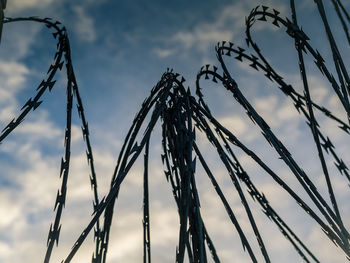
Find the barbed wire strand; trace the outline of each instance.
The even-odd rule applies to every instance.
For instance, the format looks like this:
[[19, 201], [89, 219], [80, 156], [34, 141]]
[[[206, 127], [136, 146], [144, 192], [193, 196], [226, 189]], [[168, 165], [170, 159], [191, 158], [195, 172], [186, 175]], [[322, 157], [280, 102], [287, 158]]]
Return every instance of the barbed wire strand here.
[[[170, 70], [164, 73], [161, 79], [144, 102], [134, 119], [121, 149], [112, 179], [109, 193], [99, 201], [96, 176], [88, 127], [71, 60], [69, 39], [65, 28], [48, 18], [42, 19], [36, 17], [22, 18], [5, 18], [4, 23], [20, 21], [33, 21], [43, 23], [54, 30], [53, 36], [58, 39], [57, 50], [54, 60], [48, 71], [48, 76], [38, 86], [36, 95], [30, 98], [22, 108], [20, 114], [5, 127], [0, 135], [0, 143], [20, 124], [31, 110], [35, 110], [42, 102], [41, 97], [47, 90], [51, 91], [55, 83], [53, 79], [57, 71], [62, 69], [65, 62], [67, 73], [67, 111], [64, 144], [65, 153], [61, 163], [60, 176], [62, 180], [55, 203], [56, 216], [54, 222], [50, 227], [47, 249], [44, 262], [49, 263], [54, 244], [58, 244], [61, 227], [60, 221], [66, 198], [70, 158], [72, 111], [73, 97], [77, 98], [77, 108], [82, 124], [82, 132], [86, 145], [88, 162], [90, 169], [90, 183], [93, 190], [93, 204], [94, 212], [90, 221], [73, 246], [71, 251], [63, 262], [70, 262], [90, 232], [95, 226], [95, 250], [92, 257], [92, 263], [106, 262], [110, 230], [112, 223], [114, 208], [121, 184], [144, 148], [143, 205], [143, 224], [144, 262], [151, 262], [148, 168], [150, 138], [157, 121], [162, 120], [162, 160], [165, 167], [165, 177], [171, 186], [175, 202], [178, 208], [180, 224], [178, 245], [176, 252], [176, 262], [183, 262], [186, 252], [190, 262], [207, 262], [206, 246], [208, 247], [214, 262], [220, 262], [213, 243], [209, 235], [200, 212], [199, 194], [194, 177], [196, 160], [191, 154], [195, 153], [209, 178], [240, 238], [252, 261], [258, 262], [249, 241], [195, 141], [195, 128], [204, 133], [215, 148], [233, 183], [245, 210], [265, 262], [271, 262], [259, 230], [239, 182], [244, 184], [253, 200], [258, 201], [264, 213], [278, 228], [305, 262], [320, 262], [304, 243], [270, 205], [268, 200], [253, 183], [235, 155], [229, 143], [241, 149], [269, 174], [301, 207], [304, 211], [318, 223], [329, 239], [337, 245], [350, 257], [349, 234], [342, 221], [323, 152], [331, 154], [340, 173], [350, 180], [347, 166], [339, 157], [331, 140], [321, 132], [314, 113], [314, 108], [339, 124], [342, 130], [349, 134], [350, 127], [326, 108], [315, 103], [311, 98], [304, 62], [303, 53], [309, 52], [314, 59], [317, 67], [326, 78], [337, 95], [350, 121], [349, 90], [349, 77], [327, 20], [322, 0], [315, 1], [329, 41], [338, 78], [340, 85], [327, 68], [320, 53], [312, 48], [305, 33], [298, 27], [294, 1], [291, 0], [292, 20], [281, 18], [277, 10], [263, 6], [254, 8], [246, 20], [246, 39], [248, 47], [252, 47], [258, 56], [247, 55], [242, 47], [234, 48], [232, 43], [223, 41], [216, 46], [216, 52], [223, 74], [218, 74], [218, 68], [207, 65], [201, 69], [197, 76], [196, 87], [197, 101], [183, 85], [185, 80]], [[308, 121], [317, 149], [333, 209], [328, 204], [309, 177], [294, 160], [288, 150], [276, 136], [265, 121], [246, 99], [231, 76], [223, 59], [223, 55], [230, 56], [236, 54], [236, 59], [249, 61], [252, 68], [265, 72], [265, 76], [279, 85], [284, 94], [291, 98], [298, 112], [303, 114]], [[298, 195], [253, 152], [249, 149], [215, 119], [204, 101], [199, 82], [202, 77], [209, 80], [209, 76], [228, 90], [246, 111], [247, 115], [261, 130], [265, 138], [276, 151], [295, 176], [325, 220], [321, 219]], [[251, 29], [256, 20], [269, 21], [277, 27], [284, 26], [288, 34], [294, 39], [304, 88], [304, 95], [297, 93], [270, 65], [251, 36]], [[348, 40], [349, 36], [345, 20], [341, 13], [350, 21], [349, 16], [340, 0], [331, 0]], [[151, 115], [138, 145], [136, 140], [150, 111]], [[99, 219], [104, 212], [104, 221], [101, 229]], [[214, 126], [215, 134], [210, 126], [208, 121]]]

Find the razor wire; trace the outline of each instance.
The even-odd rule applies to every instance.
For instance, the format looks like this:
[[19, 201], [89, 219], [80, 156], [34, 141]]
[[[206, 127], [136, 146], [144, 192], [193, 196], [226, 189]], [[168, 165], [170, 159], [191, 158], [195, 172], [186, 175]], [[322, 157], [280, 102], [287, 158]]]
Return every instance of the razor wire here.
[[[152, 133], [157, 123], [161, 122], [164, 174], [171, 187], [178, 210], [180, 225], [178, 242], [175, 258], [176, 262], [183, 262], [187, 255], [189, 262], [208, 262], [207, 248], [214, 262], [220, 262], [219, 256], [200, 212], [200, 194], [197, 189], [195, 177], [196, 165], [200, 164], [225, 208], [228, 217], [241, 240], [243, 247], [253, 262], [258, 262], [257, 251], [253, 251], [252, 241], [247, 236], [209, 166], [196, 141], [196, 133], [200, 132], [204, 134], [218, 155], [227, 172], [240, 199], [264, 261], [270, 262], [269, 253], [264, 243], [263, 233], [256, 222], [246, 197], [243, 184], [251, 197], [261, 207], [263, 212], [278, 228], [291, 245], [305, 262], [320, 262], [317, 257], [270, 204], [265, 196], [254, 183], [234, 153], [234, 148], [239, 148], [259, 166], [299, 204], [306, 216], [310, 216], [321, 228], [326, 236], [343, 251], [349, 260], [350, 256], [349, 233], [344, 224], [333, 188], [325, 157], [324, 152], [332, 157], [338, 170], [350, 181], [350, 176], [346, 164], [339, 156], [330, 138], [323, 133], [313, 111], [319, 111], [337, 123], [344, 132], [350, 133], [350, 126], [324, 107], [315, 103], [311, 98], [307, 75], [304, 63], [304, 54], [311, 56], [320, 72], [325, 76], [350, 119], [349, 91], [350, 79], [328, 22], [322, 0], [315, 1], [325, 29], [331, 49], [338, 80], [332, 75], [319, 51], [312, 48], [307, 35], [299, 26], [293, 0], [291, 0], [292, 20], [281, 18], [278, 11], [265, 6], [258, 6], [246, 17], [246, 43], [254, 50], [256, 55], [247, 53], [245, 49], [236, 46], [230, 42], [219, 42], [215, 49], [221, 68], [208, 65], [201, 68], [196, 81], [196, 98], [184, 87], [185, 79], [178, 74], [169, 70], [163, 74], [160, 80], [143, 103], [140, 110], [136, 115], [122, 146], [112, 178], [109, 193], [99, 200], [94, 162], [89, 136], [89, 131], [71, 59], [69, 41], [66, 29], [58, 22], [53, 21], [49, 18], [41, 19], [36, 17], [22, 18], [5, 18], [4, 23], [20, 21], [32, 21], [42, 23], [54, 31], [53, 35], [57, 40], [57, 49], [53, 64], [49, 66], [48, 75], [38, 86], [36, 95], [28, 100], [22, 108], [19, 116], [15, 118], [5, 127], [0, 135], [0, 143], [20, 124], [31, 110], [36, 110], [43, 101], [39, 101], [45, 92], [51, 91], [55, 83], [54, 76], [65, 64], [67, 77], [67, 111], [64, 141], [65, 152], [61, 162], [60, 176], [62, 181], [54, 206], [56, 213], [54, 221], [50, 226], [44, 263], [48, 263], [55, 243], [58, 244], [61, 227], [61, 217], [67, 196], [67, 185], [70, 163], [71, 131], [71, 119], [73, 100], [77, 100], [77, 108], [82, 124], [82, 132], [86, 145], [86, 153], [90, 169], [90, 183], [93, 190], [93, 214], [91, 220], [74, 244], [70, 252], [63, 262], [70, 262], [90, 232], [94, 229], [95, 250], [92, 256], [92, 263], [106, 263], [110, 233], [115, 205], [121, 185], [136, 161], [144, 150], [143, 199], [143, 262], [151, 262], [151, 227], [149, 191], [149, 149]], [[242, 62], [248, 62], [252, 68], [263, 72], [266, 77], [277, 84], [282, 92], [292, 100], [297, 111], [306, 118], [315, 143], [328, 191], [331, 207], [325, 198], [317, 189], [314, 183], [294, 159], [291, 154], [270, 128], [266, 122], [245, 97], [227, 67], [224, 58], [232, 56]], [[294, 175], [316, 208], [311, 208], [302, 197], [252, 151], [216, 119], [205, 102], [200, 83], [202, 78], [211, 80], [232, 93], [233, 97], [245, 110], [248, 116], [259, 128], [267, 141], [275, 150]], [[263, 55], [257, 43], [253, 41], [251, 31], [256, 22], [266, 22], [278, 27], [283, 27], [295, 43], [304, 90], [304, 94], [300, 94], [278, 74]], [[341, 22], [345, 35], [349, 41], [348, 26], [350, 18], [340, 0], [332, 0], [332, 4]], [[138, 142], [136, 138], [142, 134], [141, 138]], [[99, 219], [103, 215], [103, 224]], [[148, 115], [151, 119], [146, 122]]]
[[[21, 123], [31, 110], [36, 110], [42, 102], [40, 100], [43, 94], [48, 91], [50, 92], [57, 80], [53, 80], [58, 70], [62, 70], [64, 63], [66, 67], [67, 83], [67, 106], [66, 125], [64, 139], [65, 154], [61, 161], [60, 173], [59, 175], [62, 180], [61, 186], [57, 193], [54, 209], [56, 212], [54, 223], [50, 225], [47, 243], [47, 249], [44, 262], [49, 262], [55, 241], [57, 246], [58, 244], [61, 227], [60, 220], [66, 200], [68, 176], [69, 172], [71, 137], [71, 120], [73, 100], [73, 94], [77, 101], [77, 110], [82, 123], [82, 132], [86, 145], [86, 154], [90, 169], [90, 183], [93, 190], [93, 207], [96, 208], [99, 203], [97, 187], [97, 182], [91, 145], [89, 137], [89, 133], [88, 124], [85, 117], [83, 104], [80, 95], [72, 64], [69, 41], [66, 29], [58, 21], [54, 21], [50, 18], [27, 17], [29, 18], [5, 18], [4, 23], [23, 21], [30, 21], [42, 23], [48, 28], [53, 30], [52, 36], [57, 40], [57, 50], [54, 56], [54, 62], [50, 66], [47, 73], [47, 78], [43, 79], [37, 88], [37, 92], [35, 96], [30, 98], [21, 109], [21, 113], [18, 117], [13, 119], [2, 131], [0, 138], [0, 143]], [[97, 241], [96, 246], [96, 251], [100, 240], [100, 229], [99, 222], [96, 222], [95, 237]]]

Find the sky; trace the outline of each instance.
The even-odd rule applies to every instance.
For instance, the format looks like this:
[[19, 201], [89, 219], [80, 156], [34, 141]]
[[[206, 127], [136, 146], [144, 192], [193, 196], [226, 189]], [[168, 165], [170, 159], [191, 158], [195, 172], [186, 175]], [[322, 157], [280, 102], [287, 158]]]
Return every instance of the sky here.
[[[262, 4], [279, 10], [283, 17], [290, 17], [289, 0], [162, 1], [158, 0], [145, 1], [41, 0], [9, 0], [5, 12], [6, 17], [36, 16], [56, 18], [66, 26], [70, 40], [73, 64], [89, 124], [91, 142], [93, 147], [100, 199], [106, 194], [123, 140], [142, 102], [167, 68], [172, 68], [186, 79], [185, 85], [195, 94], [195, 79], [200, 67], [206, 64], [219, 66], [215, 54], [215, 46], [218, 41], [230, 41], [247, 49], [245, 42], [245, 18], [254, 7]], [[0, 263], [35, 262], [43, 261], [49, 227], [55, 216], [53, 208], [60, 182], [59, 173], [61, 158], [64, 154], [63, 144], [66, 106], [65, 71], [57, 75], [57, 82], [52, 92], [44, 95], [44, 101], [0, 146]], [[31, 22], [18, 22], [4, 25], [0, 47], [0, 124], [3, 128], [20, 112], [20, 108], [35, 92], [53, 59], [56, 43], [47, 27]], [[270, 82], [246, 64], [227, 57], [229, 69], [243, 93], [314, 181], [321, 193], [327, 198], [326, 187], [310, 132], [302, 116], [296, 112], [292, 103]], [[51, 262], [61, 262], [69, 252], [76, 239], [88, 223], [92, 212], [92, 194], [89, 183], [89, 175], [78, 115], [75, 111], [73, 117], [71, 165], [66, 206], [63, 213], [59, 246], [54, 248]], [[160, 124], [151, 139], [150, 180], [152, 259], [156, 262], [173, 262], [175, 255], [179, 225], [176, 207], [170, 187], [165, 178], [161, 161]], [[123, 183], [116, 207], [107, 262], [140, 262], [142, 258], [142, 187], [143, 161], [141, 158]], [[293, 228], [322, 262], [345, 262], [345, 255], [327, 239], [322, 231], [274, 181], [238, 149], [235, 149], [241, 163], [272, 205]], [[202, 81], [205, 98], [214, 116], [266, 162], [299, 193], [304, 196], [297, 182], [238, 104], [222, 87]], [[222, 262], [250, 262], [248, 254], [243, 251], [240, 241], [209, 181], [200, 170], [196, 175], [203, 217], [211, 234]], [[269, 23], [260, 22], [254, 26], [252, 35], [267, 58], [288, 83], [293, 84], [298, 91], [302, 91], [294, 44], [283, 29], [278, 30]], [[197, 133], [197, 140], [236, 214], [258, 254], [258, 249], [239, 199], [228, 176], [215, 151], [203, 135]], [[303, 262], [272, 222], [265, 218], [258, 205], [247, 195], [273, 262]], [[320, 51], [330, 69], [334, 72], [329, 46], [313, 0], [296, 1], [299, 23], [310, 38], [310, 44]], [[342, 107], [323, 76], [318, 72], [311, 58], [307, 57], [306, 61], [312, 98], [346, 121]], [[329, 157], [328, 162], [345, 225], [350, 228], [349, 186], [344, 176], [339, 175]], [[336, 123], [317, 115], [321, 126], [333, 142], [345, 162], [350, 163], [348, 149], [349, 137], [336, 127]], [[327, 14], [347, 66], [350, 61], [348, 45], [332, 6], [325, 0]], [[72, 262], [86, 262], [91, 259], [94, 243], [90, 234]], [[350, 3], [343, 3], [350, 11]]]

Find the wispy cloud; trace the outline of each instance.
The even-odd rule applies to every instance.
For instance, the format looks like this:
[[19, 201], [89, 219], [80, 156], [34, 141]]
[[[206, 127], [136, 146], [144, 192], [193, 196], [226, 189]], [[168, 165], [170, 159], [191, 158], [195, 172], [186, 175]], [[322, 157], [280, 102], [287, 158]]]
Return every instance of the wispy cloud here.
[[42, 9], [47, 7], [55, 1], [51, 0], [10, 0], [12, 1], [8, 1], [7, 5], [6, 12], [15, 13], [17, 13], [27, 9], [33, 8], [38, 9]]
[[75, 14], [76, 18], [76, 19], [74, 27], [75, 31], [81, 39], [82, 40], [88, 42], [93, 42], [96, 38], [96, 34], [94, 21], [92, 17], [93, 16], [89, 16], [83, 6], [76, 6], [72, 8]]
[[11, 61], [6, 61], [2, 60], [0, 63], [0, 79], [1, 83], [0, 90], [0, 107], [2, 108], [0, 114], [0, 122], [4, 123], [10, 120], [11, 116], [13, 117], [18, 107], [16, 96], [19, 91], [24, 88], [24, 84], [30, 71], [25, 64], [17, 62]]
[[[218, 13], [212, 21], [205, 21], [205, 17], [201, 18], [199, 23], [190, 30], [175, 32], [171, 37], [167, 36], [164, 41], [178, 52], [192, 52], [195, 50], [200, 52], [203, 54], [207, 53], [217, 42], [225, 40], [226, 41], [231, 41], [241, 43], [245, 40], [241, 35], [244, 34], [245, 24], [244, 15], [247, 15], [251, 9], [260, 4], [257, 0], [251, 0], [249, 1], [236, 1], [232, 4], [226, 6], [222, 9], [218, 11]], [[269, 4], [284, 14], [287, 7], [279, 1], [269, 1], [263, 4]], [[259, 24], [256, 30], [259, 30], [270, 27], [266, 24]]]
[[173, 49], [166, 49], [156, 48], [152, 51], [160, 58], [166, 58], [173, 54], [174, 54], [175, 50]]
[[[11, 187], [0, 183], [0, 231], [2, 235], [0, 239], [0, 262], [25, 262], [29, 258], [34, 262], [41, 261], [45, 251], [45, 244], [50, 224], [54, 218], [53, 206], [60, 183], [59, 166], [63, 150], [63, 128], [58, 125], [53, 115], [40, 108], [35, 112], [0, 147], [2, 173], [1, 179], [10, 181]], [[164, 41], [164, 47], [153, 48], [153, 52], [157, 57], [170, 59], [182, 52], [186, 54], [195, 50], [205, 55], [217, 41], [226, 40], [241, 41], [244, 28], [244, 17], [258, 1], [238, 1], [218, 11], [218, 15], [209, 21], [200, 21], [190, 29], [177, 31]], [[54, 261], [61, 261], [67, 254], [75, 240], [89, 220], [92, 212], [91, 200], [92, 196], [88, 178], [89, 174], [79, 125], [74, 124], [72, 128], [72, 152], [67, 204], [63, 214], [60, 242], [53, 255]], [[111, 238], [109, 259], [124, 262], [139, 262], [142, 256], [142, 156], [140, 162], [127, 177], [122, 187], [122, 194], [116, 205], [116, 213]], [[177, 242], [179, 225], [176, 205], [171, 195], [170, 187], [167, 183], [162, 172], [162, 165], [155, 161], [160, 159], [159, 148], [150, 161], [151, 202], [152, 252], [157, 262], [167, 262], [174, 258]], [[39, 27], [11, 30], [6, 26], [3, 42], [10, 35], [13, 40], [5, 46], [12, 58], [0, 60], [0, 109], [0, 121], [4, 123], [13, 117], [18, 107], [18, 92], [22, 90], [31, 71], [26, 65], [17, 61], [30, 54], [32, 45], [35, 41]], [[250, 81], [243, 83], [255, 89], [253, 104], [267, 121], [273, 130], [278, 130], [283, 141], [289, 141], [297, 150], [302, 149], [305, 153], [296, 155], [305, 163], [314, 166], [308, 155], [310, 146], [304, 151], [302, 147], [311, 145], [309, 137], [300, 137], [305, 131], [305, 121], [296, 112], [292, 104], [283, 98], [270, 93], [260, 95], [256, 77], [249, 76]], [[226, 213], [210, 183], [205, 184], [204, 172], [200, 171], [196, 174], [203, 214], [206, 218], [206, 222], [223, 262], [231, 262], [233, 257], [239, 262], [250, 262]], [[296, 217], [304, 219], [305, 214], [295, 213], [297, 204], [286, 198], [281, 198], [285, 191], [269, 181], [264, 173], [255, 167], [252, 161], [240, 153], [239, 157], [244, 167], [251, 171], [252, 177], [278, 210], [284, 212], [285, 217], [297, 225], [299, 232], [323, 258], [328, 262], [343, 262], [343, 253], [329, 247], [330, 243], [318, 227], [309, 231], [303, 222], [297, 221]], [[101, 195], [107, 192], [122, 139], [118, 138], [119, 128], [110, 126], [108, 130], [98, 125], [97, 119], [91, 121], [91, 133], [94, 139], [98, 138], [98, 143], [94, 150], [94, 154], [99, 187]], [[254, 236], [247, 222], [247, 218], [227, 173], [223, 167], [219, 167], [220, 160], [216, 152], [205, 137], [198, 132], [197, 139], [208, 159], [237, 216], [251, 239], [254, 240]], [[252, 125], [246, 115], [241, 116], [235, 111], [227, 111], [218, 117], [219, 121], [238, 136], [256, 147], [269, 147], [256, 127], [256, 133], [252, 133]], [[296, 255], [289, 256], [292, 248], [287, 245], [275, 226], [265, 219], [256, 203], [249, 201], [254, 209], [253, 215], [257, 215], [259, 226], [269, 230], [265, 237], [274, 259], [285, 262], [295, 262]], [[86, 6], [76, 5], [73, 9], [76, 18], [73, 29], [82, 41], [93, 43], [97, 39], [96, 25]], [[315, 76], [310, 76], [310, 86], [318, 88], [312, 91], [318, 101], [331, 105], [340, 113], [339, 104], [326, 90], [323, 83]], [[19, 12], [27, 8], [34, 8], [38, 5], [49, 6], [53, 1], [28, 0], [24, 1], [13, 0], [8, 2], [9, 12]], [[93, 243], [91, 234], [75, 260], [79, 262], [87, 262], [91, 257]], [[279, 172], [283, 170], [282, 162], [274, 155], [271, 161]], [[287, 9], [280, 1], [274, 0], [272, 6], [281, 11]], [[337, 180], [335, 186], [339, 191], [344, 189], [343, 180]], [[259, 148], [265, 160], [268, 155], [266, 148]], [[113, 112], [113, 118], [129, 118]], [[341, 203], [346, 205], [347, 195], [343, 194]], [[281, 176], [288, 178], [291, 174], [281, 172]], [[331, 128], [333, 123], [320, 123]], [[349, 144], [343, 143], [344, 152]], [[258, 26], [257, 30], [262, 30], [264, 26]], [[235, 103], [230, 95], [229, 102]], [[156, 135], [153, 142], [157, 143]], [[285, 78], [295, 78], [289, 75]], [[137, 42], [137, 35], [133, 41]]]

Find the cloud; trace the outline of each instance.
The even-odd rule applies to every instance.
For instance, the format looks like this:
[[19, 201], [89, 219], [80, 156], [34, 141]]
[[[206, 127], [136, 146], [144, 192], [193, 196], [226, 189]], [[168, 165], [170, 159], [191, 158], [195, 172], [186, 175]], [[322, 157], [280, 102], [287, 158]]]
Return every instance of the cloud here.
[[43, 110], [41, 110], [35, 117], [33, 121], [26, 121], [22, 123], [22, 125], [15, 131], [19, 134], [22, 134], [29, 137], [31, 141], [35, 141], [39, 140], [41, 141], [46, 139], [49, 140], [57, 140], [62, 134], [61, 130], [50, 120], [50, 116], [48, 112]]
[[[60, 183], [59, 172], [62, 149], [63, 127], [59, 127], [48, 112], [38, 109], [16, 131], [11, 137], [2, 144], [0, 150], [1, 157], [2, 176], [11, 181], [11, 187], [0, 186], [0, 230], [3, 235], [0, 239], [0, 262], [24, 262], [29, 256], [33, 262], [42, 260], [49, 226], [54, 217], [53, 206]], [[68, 192], [67, 205], [63, 213], [61, 234], [59, 247], [55, 249], [53, 261], [60, 261], [67, 253], [75, 240], [89, 220], [92, 210], [91, 200], [92, 196], [88, 179], [89, 174], [80, 127], [73, 124], [72, 131], [72, 153]], [[118, 201], [114, 223], [115, 231], [111, 237], [110, 252], [109, 259], [114, 259], [124, 262], [139, 262], [142, 256], [142, 209], [142, 155], [140, 155], [141, 164], [135, 166], [122, 187], [123, 194]], [[165, 182], [161, 169], [153, 159], [150, 162], [152, 180], [151, 193], [152, 202], [151, 209], [152, 240], [153, 254], [158, 262], [166, 262], [174, 258], [179, 226], [177, 210], [171, 195], [170, 188]], [[159, 58], [169, 58], [181, 49], [189, 51], [198, 47], [199, 52], [204, 52], [219, 40], [234, 38], [243, 27], [243, 14], [253, 1], [241, 1], [221, 10], [221, 15], [213, 21], [195, 26], [193, 31], [178, 31], [171, 39], [170, 47], [153, 49]], [[202, 185], [200, 193], [203, 213], [207, 215], [207, 225], [224, 262], [231, 262], [233, 257], [239, 262], [250, 262], [240, 243], [222, 206], [218, 209], [218, 198], [214, 190], [210, 191], [202, 181], [202, 172], [196, 175], [198, 185]], [[281, 129], [287, 141], [296, 142], [295, 147], [306, 145], [305, 141], [293, 140], [304, 130], [298, 126], [300, 118], [290, 102], [277, 96], [266, 94], [253, 101], [273, 129]], [[0, 63], [0, 72], [5, 72], [0, 82], [7, 88], [0, 88], [0, 121], [7, 121], [18, 108], [17, 93], [22, 89], [30, 70], [22, 63], [5, 60]], [[116, 156], [121, 146], [121, 141], [115, 138], [118, 129], [112, 127], [113, 134], [96, 125], [93, 134], [99, 133], [99, 143], [94, 148], [94, 152], [100, 197], [108, 191], [110, 178], [116, 163]], [[234, 194], [228, 196], [240, 221], [245, 228], [249, 228], [245, 213], [225, 170], [221, 170], [215, 166], [216, 158], [211, 159], [211, 155], [217, 156], [215, 149], [207, 147], [202, 151], [211, 154], [208, 158], [225, 192]], [[288, 257], [290, 247], [285, 247], [280, 234], [272, 231], [266, 231], [263, 219], [256, 220], [270, 236], [266, 235], [272, 255], [278, 260], [283, 256], [283, 262], [295, 262], [296, 257]], [[241, 117], [235, 113], [230, 113], [220, 116], [219, 121], [240, 136], [247, 138], [251, 132], [250, 120], [245, 115]], [[94, 21], [88, 17], [83, 7], [75, 7], [74, 11], [77, 17], [76, 28], [82, 40], [89, 42], [96, 40]], [[242, 160], [253, 172], [254, 177], [268, 197], [276, 201], [281, 199], [281, 189], [264, 181], [259, 170], [254, 170], [252, 162]], [[343, 257], [328, 253], [330, 244], [329, 240], [319, 239], [319, 235], [312, 234], [308, 239], [313, 240], [313, 248], [323, 247], [321, 252], [329, 262], [342, 262]], [[92, 238], [91, 233], [74, 262], [86, 262], [92, 257]], [[283, 210], [289, 221], [300, 215], [290, 208], [290, 203], [284, 199], [276, 207]], [[28, 53], [34, 37], [29, 31], [27, 38], [23, 38], [25, 43], [14, 54], [17, 58]], [[318, 89], [313, 92], [319, 101], [324, 101], [336, 107], [337, 103], [322, 89]], [[207, 140], [198, 132], [197, 141], [207, 146]], [[32, 6], [39, 1], [23, 1], [24, 5]], [[301, 233], [308, 232], [302, 221], [299, 229]], [[17, 159], [15, 165], [8, 164], [7, 159]], [[316, 77], [313, 81], [312, 86], [321, 86]], [[338, 189], [344, 189], [344, 184], [337, 180]], [[17, 36], [18, 42], [14, 41], [13, 45], [20, 45], [21, 36]], [[256, 206], [252, 205], [253, 211], [262, 214]], [[255, 243], [251, 229], [248, 234]], [[241, 23], [234, 27], [227, 26], [237, 22]], [[315, 232], [323, 234], [321, 230], [315, 227]], [[254, 137], [252, 144], [259, 146]], [[164, 197], [163, 193], [169, 194], [169, 200]], [[282, 170], [280, 160], [277, 168]], [[159, 157], [158, 151], [154, 156]], [[343, 199], [347, 200], [345, 193]], [[261, 152], [266, 152], [264, 147]]]
[[244, 119], [246, 118], [243, 118], [238, 115], [231, 115], [224, 117], [220, 117], [218, 120], [223, 126], [232, 132], [237, 136], [240, 137], [246, 133], [247, 131], [247, 125]]
[[13, 61], [6, 61], [2, 60], [0, 63], [0, 81], [2, 84], [0, 87], [0, 105], [1, 109], [0, 114], [0, 121], [3, 125], [10, 120], [14, 116], [16, 111], [18, 107], [16, 96], [20, 90], [24, 89], [24, 84], [30, 71], [25, 64]]
[[7, 6], [5, 10], [5, 14], [6, 16], [6, 12], [13, 13], [17, 13], [27, 9], [33, 8], [38, 9], [42, 9], [46, 8], [54, 2], [53, 0], [12, 0], [7, 2]]
[[5, 79], [6, 80], [2, 81], [2, 85], [6, 86], [6, 85], [11, 87], [12, 88], [16, 88], [23, 84], [25, 81], [25, 76], [29, 73], [29, 69], [24, 64], [12, 61], [6, 62], [8, 61], [0, 61], [0, 71], [3, 79], [4, 77]]
[[[11, 203], [5, 203], [0, 206], [0, 211], [2, 215], [0, 221], [0, 229], [5, 229], [12, 225], [15, 220], [19, 217], [20, 217], [20, 212], [21, 214], [19, 207], [11, 205]], [[9, 192], [7, 191], [2, 191], [0, 194], [0, 200], [4, 200], [9, 199]]]
[[165, 58], [173, 54], [176, 51], [173, 49], [166, 49], [156, 48], [152, 51], [160, 58]]
[[81, 40], [88, 42], [94, 42], [96, 38], [96, 34], [94, 22], [93, 18], [87, 14], [85, 9], [81, 6], [72, 7], [76, 17], [76, 21], [74, 27], [74, 28]]
[[[241, 43], [245, 39], [241, 37], [244, 33], [245, 27], [244, 15], [248, 15], [253, 8], [261, 4], [257, 1], [251, 0], [249, 1], [236, 1], [232, 4], [226, 6], [219, 11], [214, 20], [206, 22], [204, 16], [200, 22], [194, 26], [192, 30], [175, 32], [171, 37], [167, 36], [163, 39], [165, 44], [170, 46], [178, 52], [194, 51], [195, 49], [205, 55], [218, 41], [231, 41]], [[283, 15], [287, 7], [279, 1], [267, 1], [265, 4], [273, 7], [280, 11]], [[268, 28], [274, 30], [273, 26], [267, 23], [260, 23], [255, 26], [254, 30], [260, 30]]]
[[172, 37], [171, 41], [177, 44], [180, 44], [183, 48], [187, 49], [198, 48], [201, 52], [207, 51], [209, 45], [211, 45], [223, 39], [232, 39], [233, 35], [232, 31], [228, 30], [219, 29], [219, 26], [216, 24], [211, 25], [210, 23], [206, 25], [201, 25], [195, 28], [193, 32], [178, 32]]

